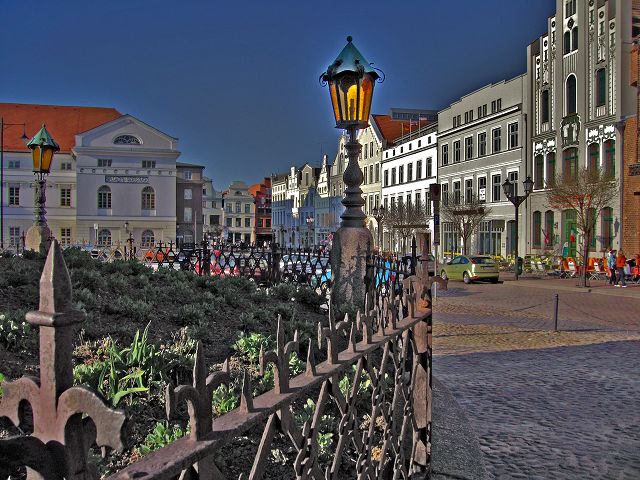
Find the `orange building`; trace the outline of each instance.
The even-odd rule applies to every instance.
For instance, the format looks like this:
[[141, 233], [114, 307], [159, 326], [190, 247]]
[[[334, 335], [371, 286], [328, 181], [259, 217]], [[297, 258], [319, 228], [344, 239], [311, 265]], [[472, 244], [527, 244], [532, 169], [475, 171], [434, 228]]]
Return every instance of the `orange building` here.
[[272, 241], [271, 212], [271, 202], [272, 198], [271, 189], [271, 178], [265, 177], [261, 183], [254, 184], [249, 187], [249, 192], [254, 199], [255, 207], [255, 213], [254, 232], [253, 237], [257, 245], [263, 245]]

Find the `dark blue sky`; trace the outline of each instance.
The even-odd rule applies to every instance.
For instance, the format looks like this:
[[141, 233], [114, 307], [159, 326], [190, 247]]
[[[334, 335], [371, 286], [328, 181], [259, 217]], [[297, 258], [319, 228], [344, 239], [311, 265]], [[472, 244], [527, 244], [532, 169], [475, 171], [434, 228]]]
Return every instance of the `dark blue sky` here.
[[286, 170], [291, 164], [320, 163], [321, 149], [333, 156], [338, 132], [334, 128], [327, 89], [319, 86], [318, 77], [341, 50], [349, 33], [365, 57], [384, 71], [388, 79], [375, 87], [373, 113], [386, 113], [390, 107], [439, 109], [462, 95], [490, 83], [525, 72], [527, 45], [545, 31], [547, 17], [554, 13], [555, 0], [357, 1], [247, 0], [243, 2], [157, 0], [61, 1], [4, 0], [0, 1], [0, 101], [70, 105], [111, 106], [135, 116], [180, 140], [181, 161], [203, 163], [218, 188], [237, 178], [252, 183], [273, 172]]

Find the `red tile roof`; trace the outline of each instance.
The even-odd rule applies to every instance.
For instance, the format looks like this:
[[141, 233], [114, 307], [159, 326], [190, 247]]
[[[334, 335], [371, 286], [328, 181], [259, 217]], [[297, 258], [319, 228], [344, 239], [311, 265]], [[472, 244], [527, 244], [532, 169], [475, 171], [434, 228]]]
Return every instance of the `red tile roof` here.
[[372, 114], [371, 116], [375, 122], [377, 127], [387, 144], [392, 145], [394, 144], [395, 140], [405, 134], [409, 134], [410, 130], [414, 131], [418, 130], [418, 127], [425, 127], [429, 122], [425, 120], [419, 123], [416, 121], [409, 121], [397, 120], [388, 115]]
[[[60, 145], [60, 152], [70, 152], [75, 145], [75, 135], [92, 129], [122, 116], [120, 112], [113, 108], [65, 106], [5, 103], [0, 103], [0, 117], [4, 118], [4, 123], [26, 123], [26, 135], [30, 138], [34, 136], [44, 123], [56, 142]], [[4, 151], [29, 151], [21, 137], [24, 130], [19, 126], [4, 127]]]

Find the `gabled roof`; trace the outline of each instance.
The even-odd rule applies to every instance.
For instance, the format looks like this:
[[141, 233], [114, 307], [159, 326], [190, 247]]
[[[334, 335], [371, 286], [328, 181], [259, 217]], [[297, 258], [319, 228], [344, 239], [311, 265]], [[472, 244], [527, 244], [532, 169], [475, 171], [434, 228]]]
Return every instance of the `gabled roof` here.
[[[26, 134], [30, 139], [45, 123], [50, 134], [60, 146], [60, 152], [68, 154], [75, 145], [75, 135], [92, 129], [121, 117], [123, 115], [114, 108], [71, 106], [41, 105], [33, 104], [0, 103], [0, 116], [4, 118], [4, 123], [26, 123]], [[13, 126], [4, 130], [4, 149], [11, 151], [29, 151], [21, 137], [23, 133], [21, 126]]]

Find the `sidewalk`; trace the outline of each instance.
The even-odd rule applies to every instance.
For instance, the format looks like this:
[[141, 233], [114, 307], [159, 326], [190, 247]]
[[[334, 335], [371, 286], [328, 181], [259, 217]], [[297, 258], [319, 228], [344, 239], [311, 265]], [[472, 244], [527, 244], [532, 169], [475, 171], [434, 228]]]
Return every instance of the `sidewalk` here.
[[589, 280], [587, 289], [579, 286], [580, 278], [574, 278], [538, 277], [522, 276], [516, 282], [512, 273], [501, 273], [500, 278], [504, 283], [513, 286], [529, 288], [538, 288], [550, 290], [589, 293], [595, 293], [599, 294], [630, 298], [636, 298], [640, 299], [640, 284], [636, 284], [632, 282], [627, 282], [628, 288], [615, 287], [608, 284], [606, 280]]

